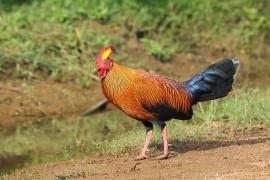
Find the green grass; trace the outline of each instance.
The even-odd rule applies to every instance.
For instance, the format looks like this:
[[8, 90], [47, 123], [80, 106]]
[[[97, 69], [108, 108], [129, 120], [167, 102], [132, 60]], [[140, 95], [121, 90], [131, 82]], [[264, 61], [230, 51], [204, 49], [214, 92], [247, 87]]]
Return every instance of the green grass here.
[[[2, 128], [0, 135], [1, 143], [0, 152], [1, 156], [20, 155], [27, 157], [26, 163], [28, 164], [66, 159], [83, 154], [112, 154], [126, 152], [142, 146], [145, 135], [145, 131], [142, 125], [124, 114], [117, 110], [108, 112], [104, 114], [100, 114], [87, 118], [81, 118], [75, 117], [68, 120], [54, 120], [31, 124], [24, 124], [17, 127], [16, 132], [7, 132]], [[265, 90], [251, 89], [247, 90], [237, 89], [229, 96], [223, 99], [196, 105], [194, 109], [194, 116], [192, 121], [183, 121], [173, 120], [168, 122], [168, 126], [169, 141], [179, 142], [180, 141], [200, 141], [204, 139], [226, 139], [228, 135], [225, 130], [243, 130], [250, 127], [259, 125], [266, 126], [270, 126], [270, 90]], [[161, 143], [161, 136], [157, 127], [155, 133], [154, 144]], [[213, 126], [213, 121], [221, 123], [218, 129]]]
[[[167, 123], [168, 131], [169, 141], [199, 141], [213, 138], [216, 139], [229, 137], [226, 130], [244, 130], [252, 127], [253, 126], [270, 126], [270, 107], [269, 103], [270, 91], [266, 90], [253, 89], [245, 90], [237, 89], [234, 94], [223, 99], [213, 101], [196, 105], [194, 109], [194, 115], [191, 121], [185, 121], [173, 120]], [[117, 138], [114, 139], [103, 147], [101, 152], [103, 151], [107, 153], [117, 153], [126, 151], [133, 148], [142, 146], [145, 134], [144, 129], [140, 128], [121, 135]], [[159, 135], [154, 137], [154, 142], [158, 143], [162, 143], [159, 130], [154, 131]], [[213, 126], [213, 122], [219, 122], [220, 126], [218, 129]]]
[[[85, 86], [91, 84], [87, 72], [93, 71], [95, 57], [104, 44], [113, 43], [116, 49], [129, 48], [129, 39], [138, 38], [139, 42], [146, 52], [163, 62], [167, 62], [179, 52], [193, 52], [196, 48], [205, 47], [210, 48], [219, 43], [231, 51], [230, 57], [241, 50], [248, 54], [258, 56], [261, 45], [269, 47], [270, 13], [270, 3], [266, 0], [259, 1], [254, 0], [224, 1], [207, 1], [193, 0], [173, 1], [169, 0], [161, 1], [128, 1], [122, 0], [114, 1], [106, 0], [98, 1], [46, 0], [42, 1], [36, 0], [14, 0], [8, 1], [0, 0], [0, 72], [15, 76], [15, 78], [34, 79], [50, 78], [59, 82], [72, 81]], [[94, 21], [100, 24], [105, 31], [101, 32], [94, 26], [88, 25], [88, 21]], [[116, 36], [115, 32], [123, 32], [123, 36]], [[124, 50], [118, 52], [121, 56]], [[230, 39], [229, 44], [225, 42]]]

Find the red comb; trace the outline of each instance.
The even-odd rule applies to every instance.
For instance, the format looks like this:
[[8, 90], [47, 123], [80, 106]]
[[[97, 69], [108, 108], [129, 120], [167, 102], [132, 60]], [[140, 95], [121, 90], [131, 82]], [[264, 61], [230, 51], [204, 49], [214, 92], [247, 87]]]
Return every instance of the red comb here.
[[113, 53], [112, 46], [110, 43], [109, 45], [102, 49], [98, 55], [98, 59], [100, 60], [104, 60], [110, 58], [110, 57], [112, 54]]

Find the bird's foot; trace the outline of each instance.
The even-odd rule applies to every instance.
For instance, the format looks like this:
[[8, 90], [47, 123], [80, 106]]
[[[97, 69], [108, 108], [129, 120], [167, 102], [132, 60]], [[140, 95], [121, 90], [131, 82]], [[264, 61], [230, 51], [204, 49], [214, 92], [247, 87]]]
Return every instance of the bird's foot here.
[[168, 158], [169, 157], [169, 153], [165, 153], [159, 156], [150, 158], [150, 160], [163, 160]]
[[146, 155], [140, 155], [133, 160], [138, 161], [143, 160], [148, 158], [148, 156]]

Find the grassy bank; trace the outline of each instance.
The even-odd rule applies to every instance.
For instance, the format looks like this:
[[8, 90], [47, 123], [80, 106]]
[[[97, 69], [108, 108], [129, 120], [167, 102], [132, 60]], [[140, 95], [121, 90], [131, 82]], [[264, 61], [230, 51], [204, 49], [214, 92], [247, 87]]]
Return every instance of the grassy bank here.
[[[230, 136], [230, 131], [232, 132], [236, 130], [244, 130], [252, 127], [261, 125], [266, 126], [270, 126], [270, 116], [269, 109], [270, 111], [269, 100], [270, 94], [269, 90], [264, 91], [264, 90], [253, 89], [245, 90], [238, 89], [230, 96], [226, 98], [206, 103], [200, 103], [195, 106], [192, 121], [183, 121], [173, 120], [167, 123], [169, 137], [170, 141], [190, 141], [194, 140], [199, 142], [204, 139], [214, 138], [215, 139], [225, 139]], [[145, 132], [143, 128], [140, 128], [130, 132], [112, 140], [112, 142], [105, 144], [99, 152], [114, 153], [124, 152], [128, 149], [141, 146], [143, 142]], [[160, 134], [154, 138], [154, 143], [162, 143]], [[156, 133], [159, 134], [159, 130], [156, 126]]]
[[[32, 124], [25, 124], [17, 127], [16, 132], [8, 132], [2, 129], [0, 135], [1, 142], [0, 153], [2, 157], [9, 157], [16, 156], [25, 158], [21, 165], [24, 163], [28, 164], [65, 159], [84, 154], [112, 154], [126, 152], [135, 148], [139, 148], [142, 144], [144, 139], [145, 133], [144, 127], [118, 110], [96, 115], [88, 118], [79, 118], [75, 117], [68, 120], [55, 120]], [[191, 140], [199, 142], [203, 139], [225, 139], [229, 137], [231, 132], [238, 130], [244, 130], [256, 126], [270, 126], [270, 90], [248, 89], [250, 90], [237, 89], [229, 96], [223, 99], [206, 103], [196, 105], [194, 109], [194, 116], [192, 121], [183, 121], [173, 120], [168, 123], [169, 140], [175, 142]], [[156, 127], [156, 134], [153, 144], [161, 143], [161, 139], [159, 131]]]
[[255, 60], [264, 57], [269, 53], [269, 41], [270, 19], [269, 15], [270, 3], [266, 0], [259, 1], [254, 0], [224, 1], [204, 1], [196, 0], [191, 2], [187, 0], [181, 1], [143, 1], [137, 0], [132, 2], [123, 0], [115, 1], [104, 0], [100, 1], [89, 1], [79, 0], [75, 2], [68, 0], [47, 0], [43, 1], [35, 0], [14, 0], [10, 1], [0, 0], [0, 72], [16, 78], [29, 79], [39, 79], [50, 78], [59, 82], [72, 81], [85, 86], [90, 84], [88, 73], [92, 71], [96, 54], [105, 44], [112, 43], [119, 52], [120, 57], [116, 58], [121, 60], [125, 51], [131, 46], [130, 39], [137, 40], [141, 47], [150, 55], [163, 62], [168, 62], [176, 55], [181, 52], [194, 54], [196, 49], [205, 47], [210, 51], [225, 51], [227, 56], [238, 56], [242, 53]]

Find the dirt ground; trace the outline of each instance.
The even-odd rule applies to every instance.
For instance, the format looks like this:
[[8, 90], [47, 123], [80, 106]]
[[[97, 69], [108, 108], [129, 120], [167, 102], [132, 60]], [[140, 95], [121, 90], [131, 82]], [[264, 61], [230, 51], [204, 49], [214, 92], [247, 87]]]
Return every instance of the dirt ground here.
[[[233, 140], [223, 141], [204, 141], [199, 143], [193, 142], [171, 142], [171, 154], [169, 159], [160, 161], [152, 160], [134, 161], [133, 159], [139, 152], [135, 152], [112, 156], [98, 156], [82, 157], [64, 161], [35, 165], [29, 168], [17, 170], [4, 179], [231, 179], [248, 179], [252, 180], [257, 179], [270, 179], [270, 129], [263, 128], [249, 133], [236, 134]], [[162, 151], [150, 152], [152, 155], [156, 155]]]

